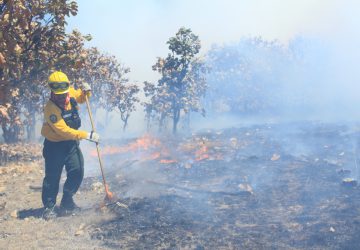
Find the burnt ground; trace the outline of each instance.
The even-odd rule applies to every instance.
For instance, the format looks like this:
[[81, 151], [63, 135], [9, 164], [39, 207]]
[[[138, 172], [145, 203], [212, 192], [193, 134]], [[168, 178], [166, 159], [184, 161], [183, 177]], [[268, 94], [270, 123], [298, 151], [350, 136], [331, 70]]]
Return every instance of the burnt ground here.
[[[360, 188], [353, 182], [343, 181], [359, 178], [356, 155], [360, 154], [357, 144], [358, 136], [355, 132], [356, 126], [347, 124], [329, 124], [314, 122], [287, 124], [269, 124], [220, 130], [205, 130], [184, 138], [162, 139], [151, 148], [114, 154], [104, 155], [108, 179], [112, 190], [128, 208], [114, 204], [110, 205], [105, 213], [91, 206], [101, 200], [101, 194], [94, 192], [94, 185], [100, 178], [85, 178], [79, 197], [80, 205], [89, 208], [77, 217], [64, 217], [52, 222], [44, 222], [33, 214], [28, 216], [29, 208], [40, 208], [39, 202], [33, 202], [37, 194], [26, 185], [15, 193], [7, 183], [16, 182], [16, 178], [5, 179], [3, 195], [10, 204], [0, 211], [0, 246], [11, 249], [22, 247], [29, 249], [48, 248], [69, 249], [360, 249]], [[11, 195], [16, 196], [21, 204], [18, 219], [9, 215], [15, 206]], [[36, 184], [42, 174], [30, 174]], [[37, 243], [30, 236], [34, 227], [38, 229], [35, 234]], [[149, 157], [152, 153], [165, 150], [158, 157]], [[26, 198], [17, 194], [24, 191]], [[15, 242], [28, 239], [20, 244]], [[120, 144], [113, 142], [114, 147]]]
[[281, 125], [266, 125], [243, 128], [235, 128], [218, 131], [204, 131], [182, 141], [175, 151], [180, 155], [185, 143], [189, 144], [199, 141], [207, 145], [209, 158], [198, 161], [190, 160], [190, 166], [185, 163], [188, 155], [178, 157], [180, 162], [168, 164], [159, 164], [159, 159], [139, 163], [122, 169], [124, 176], [120, 175], [118, 180], [113, 180], [112, 185], [117, 193], [130, 197], [122, 201], [129, 205], [129, 211], [113, 207], [118, 216], [113, 220], [99, 225], [100, 230], [92, 233], [93, 238], [104, 240], [107, 246], [115, 248], [149, 248], [232, 249], [236, 248], [263, 249], [360, 249], [360, 191], [357, 186], [345, 185], [341, 181], [347, 177], [357, 178], [355, 163], [356, 137], [349, 126], [334, 124], [306, 123]]

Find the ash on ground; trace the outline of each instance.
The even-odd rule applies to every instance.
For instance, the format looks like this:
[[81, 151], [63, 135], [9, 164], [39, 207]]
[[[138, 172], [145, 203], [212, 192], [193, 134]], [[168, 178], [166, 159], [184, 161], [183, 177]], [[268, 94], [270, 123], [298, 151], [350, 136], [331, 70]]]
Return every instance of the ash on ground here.
[[[110, 187], [120, 198], [119, 202], [126, 204], [128, 208], [114, 204], [108, 207], [116, 214], [115, 218], [95, 226], [91, 232], [91, 238], [103, 240], [105, 246], [110, 248], [151, 249], [274, 249], [357, 249], [360, 245], [360, 191], [355, 182], [344, 186], [343, 179], [358, 180], [358, 158], [360, 151], [357, 146], [358, 136], [350, 125], [303, 122], [294, 124], [271, 124], [241, 128], [234, 128], [222, 130], [206, 130], [182, 139], [167, 140], [159, 139], [164, 146], [158, 146], [146, 155], [146, 151], [135, 154], [122, 153], [105, 156], [107, 162], [114, 161], [108, 172]], [[151, 158], [147, 157], [162, 148], [168, 151]]]

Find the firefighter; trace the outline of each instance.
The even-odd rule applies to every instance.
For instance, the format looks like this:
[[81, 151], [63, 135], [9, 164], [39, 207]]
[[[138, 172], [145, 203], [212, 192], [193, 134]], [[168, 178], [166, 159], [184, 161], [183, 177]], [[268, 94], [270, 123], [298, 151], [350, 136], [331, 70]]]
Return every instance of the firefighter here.
[[84, 161], [82, 153], [79, 146], [79, 140], [86, 139], [98, 143], [99, 137], [98, 133], [78, 130], [81, 125], [81, 121], [78, 110], [78, 103], [85, 103], [85, 96], [90, 96], [91, 87], [86, 83], [82, 83], [82, 89], [75, 90], [70, 84], [67, 75], [59, 71], [55, 71], [48, 77], [48, 85], [51, 90], [51, 96], [44, 109], [44, 122], [42, 127], [41, 134], [45, 137], [43, 149], [43, 156], [45, 160], [45, 176], [43, 180], [42, 193], [42, 200], [44, 207], [43, 218], [47, 220], [57, 217], [55, 208], [61, 174], [64, 166], [66, 170], [67, 176], [63, 189], [63, 194], [60, 206], [60, 211], [66, 214], [78, 211], [80, 208], [74, 203], [73, 196], [77, 191], [82, 181], [84, 173]]

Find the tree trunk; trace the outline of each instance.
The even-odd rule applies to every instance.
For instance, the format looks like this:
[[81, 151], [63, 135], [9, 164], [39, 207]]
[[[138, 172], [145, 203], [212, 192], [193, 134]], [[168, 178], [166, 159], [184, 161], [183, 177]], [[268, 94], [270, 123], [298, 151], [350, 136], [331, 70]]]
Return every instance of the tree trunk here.
[[128, 121], [128, 117], [124, 120], [123, 131], [124, 132], [125, 132], [127, 127]]
[[121, 114], [121, 118], [124, 123], [123, 127], [123, 131], [124, 133], [126, 129], [128, 124], [128, 120], [130, 115], [128, 114], [124, 115], [126, 114]]
[[12, 124], [11, 126], [2, 124], [3, 135], [5, 143], [15, 143], [20, 141], [21, 137], [21, 126], [16, 124]]
[[18, 110], [14, 105], [12, 108], [8, 110], [9, 118], [9, 120], [5, 120], [5, 119], [1, 121], [1, 124], [3, 132], [3, 137], [5, 142], [8, 143], [15, 143], [20, 141], [22, 133], [22, 128], [23, 128], [19, 115], [18, 116], [19, 112]]
[[33, 112], [28, 118], [28, 123], [26, 127], [27, 135], [27, 140], [30, 141], [34, 141], [35, 137], [35, 132], [36, 118], [36, 114]]
[[146, 124], [147, 130], [147, 132], [150, 132], [151, 124], [150, 125], [151, 122], [150, 117], [146, 117], [146, 122], [147, 126]]
[[159, 132], [163, 132], [162, 131], [164, 127], [165, 118], [166, 116], [162, 113], [160, 117], [159, 124]]
[[173, 116], [173, 134], [176, 134], [177, 130], [177, 126], [180, 118], [180, 110], [181, 109], [178, 108], [174, 109]]

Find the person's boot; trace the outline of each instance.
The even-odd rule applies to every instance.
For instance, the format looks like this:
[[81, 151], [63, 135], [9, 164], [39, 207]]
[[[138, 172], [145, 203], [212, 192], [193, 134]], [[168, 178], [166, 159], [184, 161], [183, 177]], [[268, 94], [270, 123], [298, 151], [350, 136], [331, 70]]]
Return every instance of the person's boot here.
[[60, 205], [60, 209], [63, 215], [68, 215], [74, 214], [80, 212], [81, 208], [75, 204], [74, 200], [73, 200], [72, 196], [70, 196], [64, 195], [61, 201]]
[[45, 207], [43, 212], [42, 217], [43, 219], [48, 221], [49, 220], [55, 219], [57, 216], [57, 214], [55, 210], [55, 206], [48, 206], [50, 207]]

